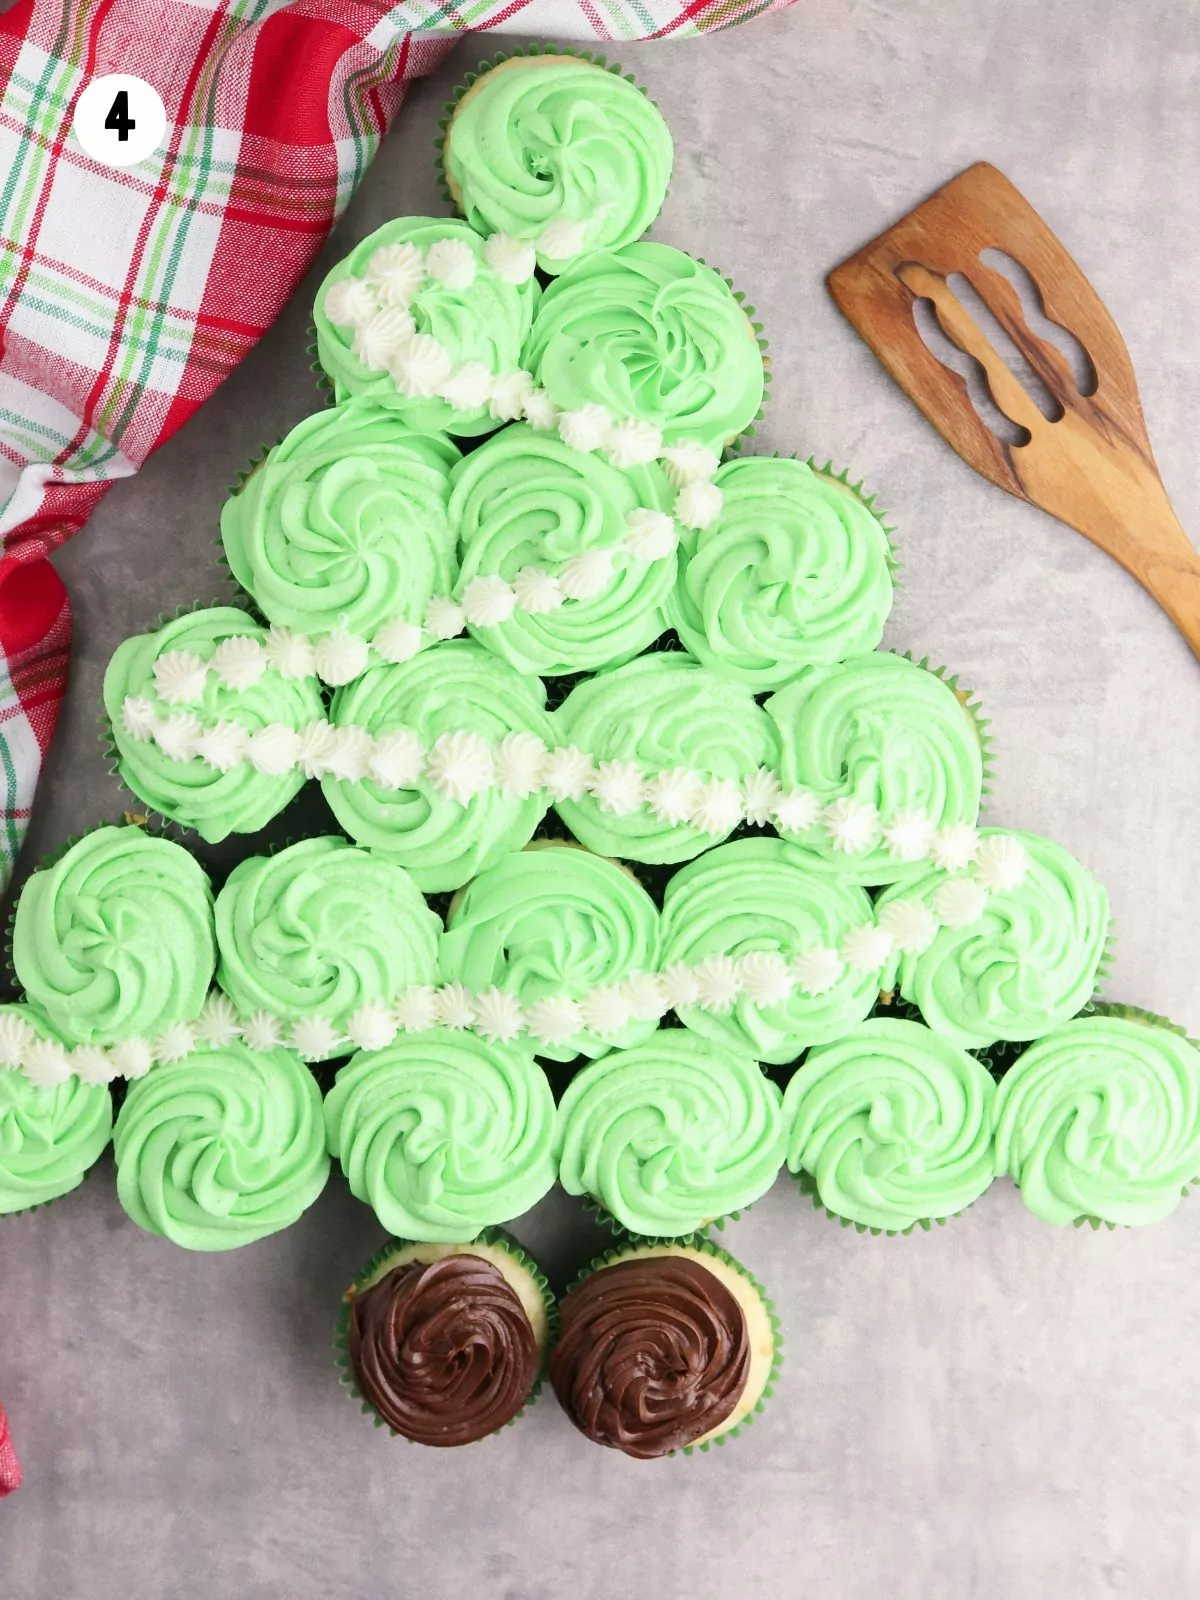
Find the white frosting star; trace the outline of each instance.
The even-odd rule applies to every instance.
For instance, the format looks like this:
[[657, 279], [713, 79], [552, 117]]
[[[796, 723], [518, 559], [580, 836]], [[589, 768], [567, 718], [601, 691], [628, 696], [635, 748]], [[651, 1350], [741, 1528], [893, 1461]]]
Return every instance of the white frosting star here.
[[915, 809], [906, 809], [899, 812], [883, 827], [882, 834], [890, 855], [894, 860], [904, 863], [914, 863], [927, 858], [932, 845], [935, 829], [933, 822], [925, 813]]
[[726, 1012], [733, 1007], [741, 988], [741, 975], [738, 963], [729, 954], [717, 953], [707, 957], [692, 968], [698, 992], [698, 1003], [703, 1009], [719, 1014]]
[[1028, 854], [1022, 842], [1012, 834], [988, 834], [979, 840], [973, 875], [975, 880], [985, 888], [995, 893], [1004, 893], [1016, 888], [1023, 882], [1029, 867]]
[[844, 964], [837, 951], [827, 946], [816, 946], [793, 957], [791, 971], [797, 987], [807, 996], [816, 997], [826, 993], [837, 985], [843, 976]]
[[414, 658], [420, 651], [424, 641], [424, 630], [418, 626], [397, 617], [382, 625], [377, 631], [372, 642], [372, 647], [382, 659], [394, 664], [399, 664]]
[[417, 333], [396, 351], [388, 370], [398, 392], [407, 398], [433, 398], [451, 375], [453, 368], [451, 353], [435, 338], [428, 333]]
[[375, 752], [374, 742], [365, 728], [353, 725], [344, 725], [333, 729], [334, 737], [330, 748], [325, 757], [325, 764], [328, 774], [335, 779], [350, 782], [360, 782], [368, 775]]
[[579, 1003], [581, 1019], [586, 1029], [602, 1038], [613, 1038], [628, 1026], [631, 1020], [631, 1012], [629, 1003], [619, 986], [605, 985], [596, 988], [582, 998]]
[[566, 1043], [582, 1030], [582, 1019], [579, 1006], [576, 1001], [565, 995], [546, 996], [532, 1003], [526, 1010], [526, 1025], [530, 1035], [548, 1045], [557, 1046]]
[[529, 392], [525, 399], [524, 408], [525, 421], [536, 431], [548, 432], [557, 430], [560, 413], [545, 389], [535, 388]]
[[547, 614], [561, 607], [564, 597], [558, 579], [540, 568], [531, 566], [520, 569], [514, 576], [513, 587], [518, 608], [531, 615]]
[[299, 746], [296, 763], [308, 778], [318, 780], [326, 776], [330, 770], [330, 759], [337, 746], [337, 737], [333, 728], [326, 721], [314, 720], [299, 731]]
[[877, 924], [891, 936], [895, 949], [903, 953], [920, 954], [930, 947], [938, 931], [938, 921], [924, 901], [913, 899], [897, 899], [879, 907], [877, 914]]
[[737, 783], [729, 779], [711, 778], [702, 782], [697, 790], [690, 820], [695, 827], [714, 836], [728, 834], [742, 819], [741, 789]]
[[475, 252], [467, 241], [461, 238], [445, 238], [437, 241], [429, 247], [425, 257], [426, 274], [456, 293], [466, 291], [474, 284], [479, 264]]
[[426, 609], [425, 622], [427, 628], [437, 639], [445, 641], [457, 636], [464, 631], [466, 619], [461, 606], [450, 597], [434, 596], [429, 601]]
[[315, 656], [311, 639], [288, 628], [272, 624], [264, 644], [264, 650], [268, 663], [287, 680], [299, 680], [315, 675]]
[[241, 691], [254, 687], [267, 669], [267, 659], [260, 640], [246, 635], [235, 635], [222, 640], [214, 652], [211, 666], [223, 688]]
[[761, 1007], [769, 1007], [786, 1002], [791, 997], [794, 981], [787, 962], [778, 951], [753, 951], [741, 956], [738, 964], [742, 991], [750, 1001]]
[[630, 1016], [637, 1021], [658, 1021], [670, 1008], [670, 1003], [665, 993], [659, 975], [651, 972], [640, 972], [629, 975], [619, 986], [629, 1009]]
[[492, 1042], [510, 1042], [519, 1036], [525, 1025], [521, 1004], [509, 993], [494, 986], [475, 997], [475, 1031]]
[[719, 456], [696, 441], [687, 441], [665, 448], [662, 453], [662, 468], [673, 487], [681, 489], [691, 482], [712, 480], [720, 465]]
[[760, 767], [742, 782], [742, 806], [747, 822], [763, 826], [769, 822], [781, 795], [781, 786], [775, 774], [768, 768]]
[[176, 712], [157, 722], [154, 734], [155, 744], [172, 760], [183, 762], [192, 760], [196, 753], [196, 742], [203, 737], [206, 730], [194, 714], [183, 712]]
[[381, 372], [388, 370], [415, 335], [415, 323], [406, 309], [399, 307], [381, 307], [366, 324], [356, 329], [351, 346], [353, 353], [368, 371]]
[[397, 1031], [397, 1023], [391, 1010], [384, 1004], [369, 1002], [359, 1007], [349, 1018], [346, 1025], [346, 1032], [351, 1041], [358, 1049], [366, 1051], [377, 1051], [385, 1048], [392, 1043]]
[[635, 418], [625, 418], [614, 422], [605, 435], [602, 447], [610, 463], [620, 469], [628, 469], [655, 461], [661, 452], [663, 443], [661, 431], [650, 424]]
[[413, 786], [420, 777], [424, 764], [424, 753], [418, 736], [412, 728], [400, 727], [382, 735], [376, 739], [367, 763], [368, 776], [382, 788], [392, 791]]
[[559, 586], [564, 596], [575, 601], [586, 602], [602, 595], [612, 582], [613, 572], [612, 551], [605, 548], [589, 548], [573, 555], [565, 561], [559, 575]]
[[164, 702], [171, 705], [190, 705], [198, 703], [202, 699], [208, 670], [206, 663], [193, 653], [184, 651], [169, 651], [159, 656], [154, 663], [153, 671], [157, 693]]
[[543, 786], [554, 801], [580, 801], [597, 779], [597, 772], [590, 756], [576, 747], [568, 745], [551, 750], [546, 758], [542, 776]]
[[295, 1021], [289, 1031], [289, 1044], [305, 1061], [316, 1061], [326, 1059], [337, 1051], [342, 1037], [327, 1017], [315, 1015]]
[[381, 302], [388, 305], [407, 307], [420, 291], [424, 278], [424, 266], [419, 249], [409, 241], [380, 247], [372, 255], [366, 268], [366, 279], [374, 287]]
[[684, 962], [676, 962], [667, 967], [660, 975], [660, 986], [670, 1009], [677, 1011], [696, 1004], [700, 997], [700, 986], [693, 969]]
[[35, 1030], [25, 1017], [16, 1012], [0, 1012], [0, 1066], [10, 1069], [20, 1066], [25, 1050], [38, 1038]]
[[141, 696], [126, 696], [122, 706], [122, 724], [127, 734], [135, 740], [144, 741], [154, 737], [158, 724], [158, 718], [149, 700]]
[[651, 776], [645, 784], [645, 803], [659, 821], [670, 826], [678, 826], [690, 818], [697, 805], [702, 783], [698, 774], [687, 768], [666, 768]]
[[468, 362], [456, 367], [442, 385], [439, 392], [441, 397], [458, 411], [473, 411], [487, 406], [491, 398], [494, 379], [492, 372], [480, 362]]
[[491, 416], [497, 421], [504, 422], [519, 420], [524, 414], [526, 402], [533, 391], [534, 383], [531, 373], [521, 369], [513, 369], [499, 375], [494, 379], [489, 407]]
[[378, 304], [374, 289], [361, 278], [348, 277], [331, 284], [324, 297], [323, 308], [328, 321], [338, 327], [356, 328], [365, 325], [375, 313]]
[[547, 746], [535, 735], [523, 729], [508, 733], [496, 748], [495, 755], [496, 782], [501, 791], [518, 798], [526, 798], [542, 788], [542, 777], [548, 755]]
[[956, 876], [948, 879], [937, 887], [932, 898], [933, 912], [944, 926], [955, 928], [973, 925], [982, 917], [987, 906], [988, 892], [983, 886], [967, 876]]
[[613, 420], [605, 408], [599, 404], [589, 403], [575, 410], [561, 412], [558, 422], [558, 432], [562, 441], [570, 447], [585, 452], [597, 451], [603, 444]]
[[434, 997], [435, 1018], [439, 1024], [457, 1030], [469, 1029], [475, 1021], [476, 1013], [471, 994], [461, 982], [451, 982], [436, 990]]
[[676, 520], [686, 527], [697, 530], [708, 528], [719, 519], [723, 505], [722, 491], [713, 483], [698, 479], [687, 482], [677, 495], [674, 511]]
[[678, 543], [678, 531], [672, 517], [664, 512], [644, 507], [636, 507], [627, 514], [625, 544], [629, 554], [638, 560], [646, 562], [665, 560], [675, 553]]
[[67, 1049], [55, 1040], [34, 1038], [23, 1053], [22, 1069], [25, 1077], [37, 1087], [48, 1088], [55, 1087], [65, 1083], [71, 1075], [71, 1063]]
[[595, 776], [590, 786], [592, 794], [601, 810], [620, 817], [632, 813], [644, 802], [644, 781], [640, 769], [632, 763], [618, 759], [599, 762]]
[[533, 276], [536, 266], [536, 254], [533, 242], [516, 238], [504, 232], [499, 232], [490, 236], [485, 242], [483, 248], [484, 259], [488, 267], [505, 282], [515, 285], [523, 284]]
[[[82, 1084], [99, 1085], [110, 1083], [116, 1074], [107, 1050], [95, 1045], [76, 1046], [71, 1052], [69, 1062], [71, 1072]], [[160, 1054], [155, 1046], [154, 1053], [158, 1060], [169, 1059]]]
[[243, 1023], [242, 1037], [245, 1044], [253, 1051], [267, 1053], [282, 1046], [284, 1042], [284, 1031], [280, 1019], [269, 1012], [260, 1008], [254, 1011]]
[[872, 802], [859, 800], [852, 796], [845, 796], [826, 806], [821, 817], [833, 849], [849, 854], [863, 853], [873, 848], [880, 838], [880, 822], [878, 810]]
[[361, 676], [368, 666], [369, 652], [367, 640], [341, 626], [316, 641], [314, 648], [314, 664], [317, 675], [330, 687], [339, 687]]
[[154, 1064], [154, 1056], [150, 1044], [143, 1039], [129, 1038], [117, 1042], [109, 1047], [108, 1054], [111, 1065], [117, 1075], [132, 1082], [147, 1075]]
[[246, 750], [246, 758], [255, 770], [267, 776], [281, 776], [294, 768], [298, 763], [302, 746], [300, 734], [295, 730], [281, 724], [269, 724], [250, 736]]
[[821, 803], [816, 794], [809, 790], [797, 788], [782, 794], [771, 808], [771, 815], [780, 834], [801, 834], [816, 824], [821, 815]]
[[511, 617], [517, 603], [515, 590], [499, 573], [474, 577], [465, 587], [462, 598], [462, 609], [467, 622], [476, 627], [500, 626]]
[[219, 772], [227, 772], [245, 760], [249, 752], [250, 734], [239, 724], [223, 719], [210, 728], [206, 729], [192, 741], [192, 748], [196, 757]]
[[492, 750], [479, 734], [467, 730], [440, 734], [426, 756], [426, 777], [432, 788], [440, 795], [465, 807], [476, 796], [494, 785], [496, 774]]
[[874, 972], [883, 968], [893, 952], [893, 937], [885, 928], [870, 922], [848, 931], [842, 940], [841, 953], [846, 965], [855, 971]]
[[219, 991], [214, 990], [209, 993], [193, 1026], [197, 1040], [214, 1047], [228, 1046], [240, 1037], [241, 1030], [236, 1011], [231, 1000]]
[[397, 1026], [402, 1032], [409, 1033], [425, 1032], [434, 1026], [437, 1018], [436, 989], [431, 985], [409, 987], [396, 1001], [393, 1010]]
[[583, 220], [561, 217], [551, 222], [544, 228], [537, 241], [537, 251], [544, 259], [551, 261], [570, 260], [581, 254], [586, 246], [588, 223]]
[[949, 872], [959, 872], [965, 870], [975, 859], [979, 843], [978, 830], [972, 825], [960, 822], [945, 825], [935, 831], [931, 845], [930, 854], [934, 867]]

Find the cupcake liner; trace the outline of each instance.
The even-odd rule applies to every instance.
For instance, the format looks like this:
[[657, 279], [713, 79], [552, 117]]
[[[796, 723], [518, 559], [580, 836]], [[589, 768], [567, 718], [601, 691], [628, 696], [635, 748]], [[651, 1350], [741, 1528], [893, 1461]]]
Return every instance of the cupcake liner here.
[[[86, 1169], [78, 1183], [63, 1193], [54, 1197], [14, 1211], [0, 1212], [0, 1230], [8, 1222], [50, 1209], [63, 1200], [75, 1194], [88, 1183], [93, 1176], [105, 1153], [111, 1150], [111, 1136], [109, 1143], [92, 1164]], [[114, 1121], [119, 1108], [118, 1100], [113, 1095], [113, 1109]]]
[[[681, 1243], [680, 1239], [652, 1237], [636, 1233], [623, 1224], [595, 1197], [590, 1195], [580, 1196], [585, 1211], [605, 1227], [618, 1239], [631, 1244], [660, 1244]], [[741, 1220], [744, 1215], [752, 1209], [752, 1205], [747, 1205], [708, 1220], [696, 1234], [684, 1237], [700, 1236], [707, 1237], [711, 1230], [723, 1231], [727, 1223]]]
[[[769, 398], [772, 376], [770, 351], [763, 324], [757, 320], [756, 308], [747, 301], [745, 293], [737, 288], [733, 278], [716, 267], [711, 267], [722, 279], [745, 316], [760, 351], [763, 365], [764, 389], [762, 401], [754, 417], [741, 431], [725, 442], [722, 459], [729, 459], [748, 453], [746, 448], [764, 418]], [[701, 255], [693, 258], [702, 265], [711, 266]]]
[[888, 520], [888, 513], [877, 504], [877, 493], [866, 493], [865, 480], [852, 481], [849, 469], [837, 470], [829, 458], [821, 465], [816, 456], [801, 457], [796, 453], [772, 452], [772, 458], [802, 460], [815, 474], [838, 484], [850, 494], [879, 522], [886, 540], [888, 555], [888, 566], [894, 587], [902, 586], [901, 572], [903, 565], [896, 529]]
[[859, 1235], [868, 1234], [874, 1237], [906, 1237], [919, 1230], [926, 1233], [932, 1232], [935, 1227], [941, 1227], [962, 1216], [978, 1202], [974, 1201], [967, 1206], [945, 1217], [917, 1219], [904, 1229], [886, 1229], [861, 1223], [842, 1216], [828, 1208], [820, 1198], [815, 1178], [804, 1169], [794, 1174], [790, 1174], [801, 1193], [811, 1199], [813, 1208], [845, 1229], [852, 1229]]
[[952, 674], [947, 667], [931, 665], [929, 656], [918, 658], [909, 650], [889, 652], [931, 673], [948, 687], [971, 718], [980, 746], [983, 776], [981, 795], [981, 808], [990, 796], [994, 773], [993, 762], [994, 752], [991, 737], [991, 721], [984, 716], [981, 702], [976, 698], [974, 690], [961, 687], [958, 674]]
[[[559, 1326], [557, 1302], [545, 1274], [514, 1237], [503, 1228], [490, 1227], [482, 1230], [469, 1244], [487, 1244], [501, 1249], [532, 1276], [541, 1295], [547, 1313], [547, 1337], [543, 1358], [532, 1389], [520, 1410], [502, 1428], [493, 1430], [492, 1437], [515, 1424], [536, 1401], [542, 1390], [546, 1377], [548, 1353], [557, 1339]], [[348, 1348], [350, 1311], [349, 1301], [343, 1297], [334, 1331], [334, 1363], [341, 1382], [351, 1399], [358, 1401], [362, 1412], [370, 1417], [377, 1428], [386, 1428], [391, 1436], [413, 1443], [397, 1432], [376, 1412], [359, 1390]], [[390, 1257], [415, 1242], [392, 1237], [375, 1254], [354, 1278], [351, 1288], [363, 1288]]]
[[333, 383], [321, 364], [318, 352], [318, 341], [315, 316], [311, 315], [307, 326], [308, 338], [305, 346], [306, 354], [310, 357], [309, 368], [314, 376], [316, 387], [321, 396], [324, 408], [329, 408], [336, 404], [336, 396]]
[[563, 1299], [594, 1273], [629, 1255], [630, 1251], [658, 1247], [669, 1249], [690, 1249], [719, 1259], [749, 1283], [761, 1301], [769, 1319], [773, 1337], [773, 1351], [771, 1368], [762, 1391], [752, 1409], [736, 1425], [714, 1438], [685, 1446], [669, 1453], [670, 1457], [706, 1452], [738, 1437], [764, 1410], [775, 1389], [783, 1362], [783, 1342], [782, 1327], [773, 1303], [761, 1284], [743, 1264], [714, 1242], [703, 1232], [680, 1238], [652, 1238], [632, 1236], [594, 1258], [578, 1272], [565, 1291]]

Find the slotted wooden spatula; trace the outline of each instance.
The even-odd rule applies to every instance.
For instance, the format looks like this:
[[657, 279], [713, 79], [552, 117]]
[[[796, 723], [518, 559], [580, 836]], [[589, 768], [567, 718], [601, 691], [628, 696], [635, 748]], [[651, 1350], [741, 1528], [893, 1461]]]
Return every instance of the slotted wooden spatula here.
[[[835, 302], [909, 397], [968, 464], [1003, 489], [1032, 503], [1080, 532], [1121, 563], [1149, 591], [1200, 657], [1200, 559], [1174, 514], [1154, 461], [1129, 352], [1108, 311], [1079, 268], [1029, 203], [995, 167], [981, 162], [964, 172], [832, 272], [827, 281]], [[1027, 444], [1007, 444], [980, 418], [964, 381], [926, 346], [914, 321], [914, 301], [931, 300], [944, 333], [959, 349], [982, 365], [995, 405], [1029, 436]], [[1061, 352], [1029, 329], [1014, 285], [980, 259], [988, 248], [1003, 251], [1022, 265], [1040, 293], [1046, 317], [1075, 335], [1093, 364], [1097, 382], [1093, 393], [1082, 395]], [[1060, 420], [1049, 422], [945, 280], [953, 273], [962, 273], [1063, 410]]]

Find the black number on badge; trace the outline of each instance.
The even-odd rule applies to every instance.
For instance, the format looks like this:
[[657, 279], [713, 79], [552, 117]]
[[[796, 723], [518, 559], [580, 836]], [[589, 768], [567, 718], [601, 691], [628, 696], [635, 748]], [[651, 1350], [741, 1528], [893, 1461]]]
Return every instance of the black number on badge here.
[[130, 131], [136, 128], [137, 124], [129, 115], [128, 91], [122, 89], [116, 93], [113, 103], [105, 119], [104, 128], [117, 132], [118, 139], [122, 144], [128, 141]]

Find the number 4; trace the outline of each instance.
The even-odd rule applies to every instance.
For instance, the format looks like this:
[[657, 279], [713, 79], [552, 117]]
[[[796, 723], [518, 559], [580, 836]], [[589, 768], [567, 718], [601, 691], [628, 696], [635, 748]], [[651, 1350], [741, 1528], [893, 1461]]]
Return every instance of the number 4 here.
[[116, 93], [113, 103], [105, 119], [104, 127], [117, 132], [119, 142], [124, 143], [128, 141], [130, 131], [136, 128], [137, 124], [129, 115], [128, 91], [122, 89]]

